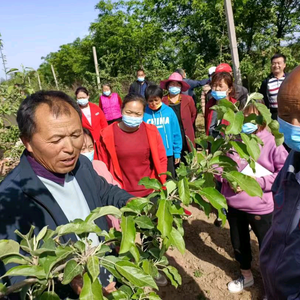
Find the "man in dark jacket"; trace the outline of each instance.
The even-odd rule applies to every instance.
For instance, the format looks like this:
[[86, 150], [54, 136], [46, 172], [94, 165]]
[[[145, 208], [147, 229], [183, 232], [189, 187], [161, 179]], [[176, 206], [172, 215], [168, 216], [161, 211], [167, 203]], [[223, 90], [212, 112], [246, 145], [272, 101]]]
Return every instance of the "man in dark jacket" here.
[[[243, 109], [247, 101], [248, 95], [248, 90], [244, 87], [241, 85], [234, 83], [233, 83], [235, 94], [233, 98], [239, 102], [239, 109]], [[226, 63], [222, 63], [216, 67], [216, 69], [215, 73], [226, 72], [230, 73], [232, 77], [233, 75], [232, 69], [230, 65]]]
[[278, 94], [278, 120], [280, 127], [280, 132], [284, 133], [285, 142], [292, 150], [287, 159], [284, 166], [278, 175], [273, 185], [272, 190], [274, 197], [274, 208], [272, 225], [266, 235], [262, 244], [260, 256], [260, 268], [262, 275], [267, 298], [269, 300], [300, 300], [300, 141], [300, 65], [289, 74], [282, 84]]
[[144, 97], [145, 97], [145, 93], [146, 89], [150, 84], [149, 82], [145, 80], [146, 75], [143, 69], [139, 69], [137, 72], [137, 80], [131, 84], [129, 89], [129, 93], [133, 93], [141, 95]]
[[[17, 120], [20, 131], [20, 135], [26, 149], [22, 156], [19, 164], [4, 180], [0, 186], [0, 239], [6, 239], [19, 240], [14, 232], [17, 229], [25, 234], [29, 231], [31, 225], [34, 225], [37, 232], [47, 225], [52, 231], [58, 226], [78, 218], [85, 219], [90, 212], [98, 207], [112, 205], [120, 208], [125, 205], [132, 196], [123, 190], [106, 182], [102, 177], [98, 176], [89, 160], [80, 154], [83, 142], [83, 133], [81, 123], [81, 111], [76, 102], [62, 92], [52, 91], [45, 92], [41, 91], [26, 98], [22, 103], [17, 114]], [[107, 230], [108, 226], [105, 218], [100, 218], [94, 222], [103, 230]], [[62, 242], [67, 242], [69, 238], [76, 241], [76, 235], [67, 235], [62, 237]], [[99, 244], [99, 238], [94, 234], [90, 234], [90, 238], [95, 245]], [[6, 266], [0, 263], [0, 278], [6, 271]], [[106, 275], [100, 278], [104, 287], [108, 284]], [[6, 276], [3, 280], [9, 285], [14, 283], [16, 279], [9, 280]], [[70, 296], [65, 290], [60, 293], [61, 299]], [[12, 294], [8, 299], [19, 299], [17, 294]]]
[[286, 57], [282, 54], [275, 54], [271, 59], [271, 73], [262, 83], [259, 91], [264, 97], [264, 101], [266, 105], [270, 110], [272, 114], [272, 119], [277, 120], [277, 113], [278, 115], [277, 109], [278, 111], [277, 97], [280, 87], [282, 83], [285, 79], [287, 75], [284, 71], [286, 66]]

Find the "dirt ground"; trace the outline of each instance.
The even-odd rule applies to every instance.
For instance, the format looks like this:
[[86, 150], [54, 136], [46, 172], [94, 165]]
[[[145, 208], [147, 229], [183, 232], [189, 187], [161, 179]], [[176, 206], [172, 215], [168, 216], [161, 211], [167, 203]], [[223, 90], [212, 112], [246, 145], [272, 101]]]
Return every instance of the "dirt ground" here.
[[239, 269], [234, 257], [230, 239], [229, 227], [227, 222], [224, 228], [219, 228], [214, 225], [215, 215], [211, 213], [210, 218], [207, 218], [204, 212], [195, 207], [188, 207], [193, 214], [185, 223], [185, 233], [186, 251], [184, 255], [180, 254], [177, 249], [169, 250], [167, 254], [171, 265], [177, 268], [182, 277], [182, 285], [176, 289], [170, 285], [160, 288], [159, 294], [163, 300], [203, 300], [207, 299], [214, 300], [250, 300], [258, 300], [263, 299], [263, 286], [261, 277], [259, 272], [258, 257], [258, 244], [255, 237], [251, 231], [251, 244], [253, 255], [253, 270], [255, 285], [238, 294], [230, 294], [227, 290], [227, 283], [237, 277]]

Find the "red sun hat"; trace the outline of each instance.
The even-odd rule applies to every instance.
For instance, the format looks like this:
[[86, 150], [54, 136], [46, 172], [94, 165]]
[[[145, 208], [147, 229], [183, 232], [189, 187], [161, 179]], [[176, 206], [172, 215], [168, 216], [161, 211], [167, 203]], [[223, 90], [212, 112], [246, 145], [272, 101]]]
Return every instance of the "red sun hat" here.
[[175, 81], [180, 83], [182, 87], [181, 89], [183, 92], [187, 91], [190, 87], [190, 85], [184, 81], [182, 77], [179, 73], [175, 72], [171, 74], [167, 80], [164, 80], [160, 82], [160, 87], [163, 89], [167, 89], [167, 86], [169, 82]]
[[226, 63], [223, 63], [219, 64], [216, 68], [215, 73], [226, 72], [230, 73], [231, 71], [232, 73], [232, 69], [230, 65]]

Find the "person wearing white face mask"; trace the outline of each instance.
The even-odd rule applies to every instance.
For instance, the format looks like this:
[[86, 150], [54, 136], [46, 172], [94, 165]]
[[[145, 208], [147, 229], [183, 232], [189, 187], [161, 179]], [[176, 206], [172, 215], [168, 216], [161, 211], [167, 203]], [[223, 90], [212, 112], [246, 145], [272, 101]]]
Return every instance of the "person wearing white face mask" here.
[[229, 123], [225, 120], [218, 121], [217, 116], [217, 111], [209, 109], [218, 103], [221, 99], [226, 99], [233, 103], [238, 102], [233, 97], [234, 93], [233, 80], [232, 76], [227, 72], [221, 72], [219, 73], [215, 73], [212, 78], [211, 85], [212, 88], [211, 93], [212, 98], [207, 102], [205, 109], [205, 124], [206, 134], [215, 138], [219, 136], [218, 125], [223, 124], [228, 125]]
[[[97, 160], [94, 159], [94, 151], [95, 153], [94, 146], [93, 137], [91, 133], [88, 129], [84, 128], [83, 129], [83, 145], [80, 153], [88, 158], [92, 163], [94, 169], [97, 173], [98, 175], [103, 177], [110, 184], [116, 185], [120, 188], [120, 184], [116, 181], [114, 180], [113, 176], [108, 170], [104, 162]], [[119, 220], [112, 216], [107, 216], [107, 222], [109, 227], [113, 227], [118, 230], [120, 230], [120, 224]]]
[[137, 80], [131, 84], [129, 90], [129, 94], [133, 93], [138, 94], [144, 97], [145, 97], [145, 93], [146, 89], [150, 84], [146, 79], [146, 77], [145, 73], [143, 69], [139, 69], [137, 72]]
[[185, 162], [184, 156], [190, 151], [189, 145], [187, 140], [187, 136], [194, 144], [195, 137], [194, 126], [194, 122], [197, 116], [197, 112], [193, 98], [190, 96], [182, 94], [182, 92], [187, 91], [190, 86], [185, 82], [180, 74], [174, 71], [167, 80], [160, 81], [160, 87], [168, 91], [169, 92], [167, 96], [163, 97], [162, 102], [172, 108], [176, 115], [179, 123], [182, 138], [182, 142], [181, 161]]
[[122, 188], [137, 197], [144, 197], [149, 195], [153, 190], [147, 189], [143, 186], [138, 184], [143, 177], [157, 178], [162, 184], [167, 180], [165, 175], [159, 176], [159, 174], [167, 172], [167, 157], [163, 142], [158, 130], [155, 125], [144, 123], [143, 119], [146, 103], [145, 99], [141, 96], [137, 94], [129, 94], [123, 99], [122, 110], [122, 121], [111, 124], [101, 132], [100, 141], [100, 160], [104, 162], [116, 181], [120, 184]]
[[102, 85], [102, 94], [99, 99], [99, 106], [103, 111], [105, 116], [108, 123], [109, 124], [111, 124], [116, 121], [121, 121], [122, 117], [121, 112], [122, 101], [120, 96], [116, 93], [114, 93], [113, 94], [111, 85], [108, 83], [106, 83]]
[[90, 131], [94, 139], [95, 154], [94, 159], [98, 159], [97, 152], [98, 154], [99, 143], [100, 131], [104, 128], [108, 126], [105, 116], [102, 110], [95, 104], [89, 102], [89, 94], [86, 88], [80, 87], [76, 90], [75, 94], [77, 101], [82, 112], [82, 126]]

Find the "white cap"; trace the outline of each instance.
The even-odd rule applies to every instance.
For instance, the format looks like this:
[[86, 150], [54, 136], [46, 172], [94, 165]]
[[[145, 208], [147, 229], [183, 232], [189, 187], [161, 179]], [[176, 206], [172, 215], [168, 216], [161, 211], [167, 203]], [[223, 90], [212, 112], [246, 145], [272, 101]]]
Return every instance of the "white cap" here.
[[214, 73], [215, 73], [216, 69], [216, 68], [214, 65], [212, 68], [211, 66], [208, 70], [208, 74], [211, 75]]

